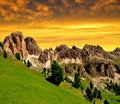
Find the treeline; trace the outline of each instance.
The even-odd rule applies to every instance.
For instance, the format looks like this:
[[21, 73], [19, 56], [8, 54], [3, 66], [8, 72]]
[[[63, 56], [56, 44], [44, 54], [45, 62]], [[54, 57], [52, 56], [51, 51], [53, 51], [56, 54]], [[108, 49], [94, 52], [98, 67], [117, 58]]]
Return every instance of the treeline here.
[[120, 95], [120, 85], [116, 84], [118, 83], [113, 83], [111, 80], [110, 82], [106, 84], [106, 89], [112, 92], [113, 93], [117, 94], [115, 95]]
[[[84, 94], [83, 94], [87, 101], [88, 99], [90, 102], [94, 102], [92, 103], [95, 104], [96, 99], [98, 99], [102, 101], [102, 96], [101, 91], [96, 88], [98, 87], [94, 87], [93, 83], [91, 81], [88, 88], [87, 86], [87, 88], [85, 91], [84, 89], [81, 82], [80, 73], [78, 72], [77, 71], [74, 75], [74, 79], [73, 83], [67, 76], [64, 76], [61, 66], [55, 61], [53, 61], [53, 63], [51, 65], [51, 71], [48, 69], [44, 68], [42, 72], [42, 73], [46, 78], [46, 80], [56, 85], [57, 86], [59, 86], [62, 81], [65, 81], [72, 84], [72, 86], [78, 89], [81, 89], [83, 93], [84, 92], [86, 93]], [[104, 101], [104, 104], [109, 104], [109, 103], [106, 98]]]

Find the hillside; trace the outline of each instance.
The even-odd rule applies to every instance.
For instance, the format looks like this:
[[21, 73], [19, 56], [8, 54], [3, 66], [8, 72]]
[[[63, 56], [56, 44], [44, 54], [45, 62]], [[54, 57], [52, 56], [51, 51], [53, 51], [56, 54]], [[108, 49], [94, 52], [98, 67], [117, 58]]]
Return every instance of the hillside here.
[[[3, 58], [1, 52], [0, 54], [0, 104], [41, 104], [91, 104], [89, 101], [85, 100], [81, 91], [81, 90], [73, 88], [70, 84], [65, 82], [63, 83], [61, 83], [60, 87], [53, 85], [45, 80], [40, 74], [30, 70], [31, 69], [26, 68], [26, 66], [20, 62], [15, 59], [11, 58], [10, 56], [6, 59]], [[102, 101], [96, 100], [96, 104], [101, 104], [104, 99], [107, 98], [110, 103], [111, 104], [119, 104], [120, 100], [119, 96], [115, 96], [115, 95], [109, 92], [103, 90], [102, 92], [102, 96], [103, 100]], [[90, 79], [86, 79], [84, 82], [82, 79], [82, 84], [85, 90], [89, 85]]]
[[[82, 94], [77, 93], [76, 95], [72, 92], [77, 91], [73, 88], [71, 91], [67, 91], [66, 92], [64, 84], [62, 87], [57, 87], [44, 80], [44, 78], [36, 73], [26, 68], [26, 66], [20, 62], [19, 62], [15, 59], [13, 59], [10, 57], [6, 59], [2, 58], [1, 54], [0, 57], [0, 104], [89, 104], [89, 103], [82, 95]], [[78, 91], [78, 92], [82, 93], [79, 91]]]

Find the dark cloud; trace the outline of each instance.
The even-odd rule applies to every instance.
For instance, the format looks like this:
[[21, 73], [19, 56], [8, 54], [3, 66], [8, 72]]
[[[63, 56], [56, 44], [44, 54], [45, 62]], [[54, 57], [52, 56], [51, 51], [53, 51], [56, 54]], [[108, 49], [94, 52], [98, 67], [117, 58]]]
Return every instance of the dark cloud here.
[[113, 19], [118, 19], [120, 15], [120, 0], [0, 0], [0, 22], [13, 22], [11, 23], [18, 22], [22, 23], [25, 22], [32, 22], [55, 21], [67, 19], [74, 21], [74, 19], [80, 20], [84, 19], [97, 18]]

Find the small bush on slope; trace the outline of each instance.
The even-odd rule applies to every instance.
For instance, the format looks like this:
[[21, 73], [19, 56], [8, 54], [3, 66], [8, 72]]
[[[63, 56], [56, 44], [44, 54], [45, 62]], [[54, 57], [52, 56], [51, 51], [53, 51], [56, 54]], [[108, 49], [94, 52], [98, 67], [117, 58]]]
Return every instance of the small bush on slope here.
[[6, 60], [7, 56], [7, 52], [5, 50], [3, 53], [3, 56]]
[[21, 57], [19, 53], [16, 53], [15, 56], [17, 60], [21, 60]]

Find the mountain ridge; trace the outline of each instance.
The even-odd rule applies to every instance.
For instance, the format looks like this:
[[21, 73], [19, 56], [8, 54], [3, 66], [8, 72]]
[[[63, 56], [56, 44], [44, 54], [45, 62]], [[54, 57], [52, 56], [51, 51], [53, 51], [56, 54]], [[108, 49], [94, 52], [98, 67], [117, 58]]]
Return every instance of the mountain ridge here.
[[[70, 49], [67, 45], [63, 45], [65, 44], [56, 47], [54, 51], [52, 48], [51, 48], [43, 50], [38, 46], [34, 38], [30, 37], [28, 37], [24, 38], [21, 32], [12, 32], [10, 36], [6, 37], [3, 43], [4, 49], [6, 52], [11, 53], [9, 54], [13, 56], [17, 53], [19, 53], [21, 55], [22, 59], [27, 61], [29, 60], [32, 64], [34, 69], [38, 69], [45, 68], [49, 69], [51, 65], [51, 63], [55, 60], [61, 65], [65, 74], [68, 74], [73, 75], [71, 74], [75, 72], [75, 70], [79, 70], [81, 74], [81, 76], [85, 77], [86, 73], [91, 75], [92, 76], [101, 76], [105, 77], [106, 76], [114, 79], [115, 73], [118, 73], [120, 69], [117, 69], [115, 65], [115, 60], [119, 60], [120, 56], [120, 48], [116, 48], [114, 51], [110, 52], [108, 52], [104, 51], [102, 47], [98, 45], [98, 46], [89, 45], [87, 44], [81, 49], [73, 45], [72, 49], [71, 47]], [[71, 69], [68, 65], [67, 67], [67, 64], [71, 64], [72, 65]]]

